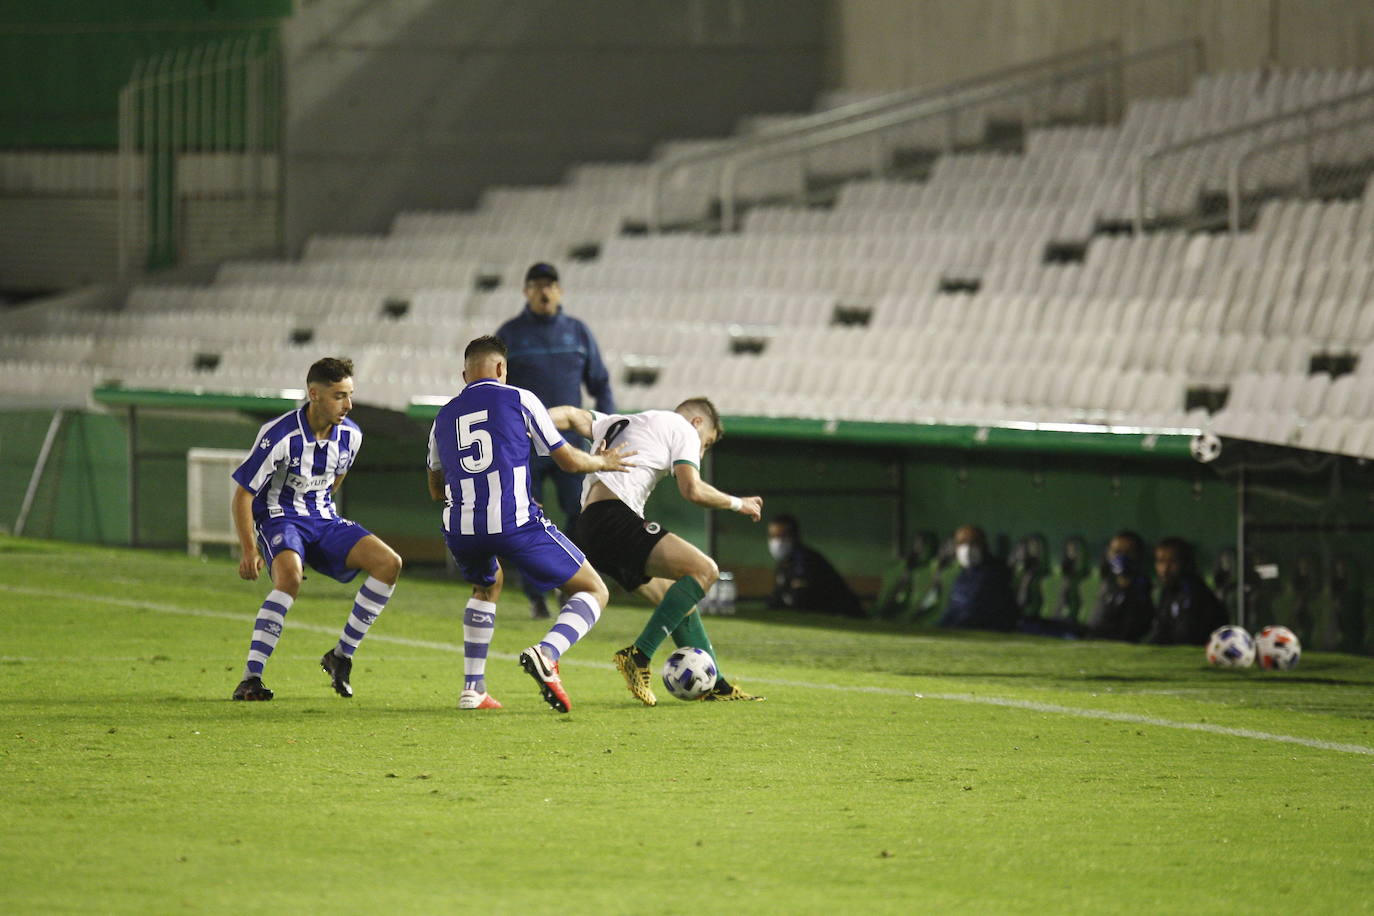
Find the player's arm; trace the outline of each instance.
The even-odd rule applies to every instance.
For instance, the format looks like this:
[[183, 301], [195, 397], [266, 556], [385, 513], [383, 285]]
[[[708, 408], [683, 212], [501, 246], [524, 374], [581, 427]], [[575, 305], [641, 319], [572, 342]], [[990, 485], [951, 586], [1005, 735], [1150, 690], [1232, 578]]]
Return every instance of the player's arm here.
[[549, 408], [549, 414], [558, 430], [572, 430], [585, 439], [591, 439], [593, 418], [591, 412], [579, 407], [565, 405]]
[[428, 488], [431, 499], [437, 502], [441, 502], [446, 499], [445, 488], [445, 477], [442, 469], [429, 468], [427, 472], [427, 480]]
[[446, 500], [446, 480], [440, 457], [436, 433], [437, 422], [432, 424], [429, 436], [426, 465], [427, 469], [427, 482], [429, 494], [434, 502], [442, 502]]
[[347, 475], [347, 473], [337, 476], [331, 488], [331, 493], [337, 494], [343, 482]]
[[569, 473], [585, 473], [601, 471], [625, 471], [635, 465], [625, 460], [639, 453], [636, 451], [624, 451], [622, 446], [598, 449], [595, 453], [588, 453], [569, 444], [565, 443], [551, 452], [551, 457], [560, 469]]
[[744, 515], [756, 522], [761, 518], [762, 499], [758, 496], [739, 497], [728, 494], [716, 488], [702, 479], [697, 467], [683, 460], [675, 465], [674, 472], [680, 493], [687, 501], [705, 508], [716, 509], [727, 509]]
[[263, 559], [258, 550], [254, 533], [252, 510], [254, 494], [240, 485], [236, 485], [231, 501], [231, 514], [240, 548], [239, 576], [246, 580], [256, 580], [263, 566]]

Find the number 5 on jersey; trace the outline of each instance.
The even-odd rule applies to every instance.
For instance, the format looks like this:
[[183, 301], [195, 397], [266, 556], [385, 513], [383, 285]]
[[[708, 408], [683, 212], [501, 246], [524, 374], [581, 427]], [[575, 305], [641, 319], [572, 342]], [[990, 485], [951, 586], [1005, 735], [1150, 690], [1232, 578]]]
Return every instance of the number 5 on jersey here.
[[484, 410], [460, 415], [456, 421], [458, 443], [460, 451], [472, 448], [477, 449], [474, 455], [462, 457], [460, 462], [463, 469], [470, 473], [479, 473], [487, 469], [493, 461], [493, 449], [491, 435], [487, 430], [473, 428], [478, 424], [483, 423], [488, 419], [488, 411]]

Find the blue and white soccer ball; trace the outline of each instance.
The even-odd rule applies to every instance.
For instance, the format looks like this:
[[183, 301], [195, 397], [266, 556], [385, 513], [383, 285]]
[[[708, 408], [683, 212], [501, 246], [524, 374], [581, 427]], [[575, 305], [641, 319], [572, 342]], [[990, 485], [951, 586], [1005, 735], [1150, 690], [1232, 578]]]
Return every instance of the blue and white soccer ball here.
[[1217, 629], [1211, 634], [1206, 650], [1207, 661], [1213, 666], [1245, 668], [1253, 664], [1256, 657], [1256, 643], [1247, 630], [1239, 626], [1227, 625]]
[[662, 675], [665, 687], [675, 698], [686, 701], [696, 700], [714, 688], [718, 677], [715, 663], [711, 655], [702, 649], [691, 647], [682, 647], [670, 654], [664, 664]]
[[1272, 625], [1262, 628], [1256, 640], [1257, 650], [1260, 666], [1267, 670], [1289, 670], [1297, 665], [1301, 657], [1301, 647], [1299, 639], [1289, 628], [1279, 625]]

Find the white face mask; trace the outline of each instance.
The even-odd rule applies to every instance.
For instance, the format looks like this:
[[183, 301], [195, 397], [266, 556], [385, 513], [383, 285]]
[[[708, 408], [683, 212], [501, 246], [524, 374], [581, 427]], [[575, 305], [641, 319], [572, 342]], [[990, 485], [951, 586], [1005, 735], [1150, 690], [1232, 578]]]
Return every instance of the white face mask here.
[[791, 541], [780, 538], [768, 538], [768, 550], [771, 556], [776, 560], [781, 560], [791, 552]]
[[978, 565], [981, 561], [982, 557], [980, 548], [973, 544], [969, 543], [956, 545], [955, 552], [955, 558], [960, 567], [967, 568]]

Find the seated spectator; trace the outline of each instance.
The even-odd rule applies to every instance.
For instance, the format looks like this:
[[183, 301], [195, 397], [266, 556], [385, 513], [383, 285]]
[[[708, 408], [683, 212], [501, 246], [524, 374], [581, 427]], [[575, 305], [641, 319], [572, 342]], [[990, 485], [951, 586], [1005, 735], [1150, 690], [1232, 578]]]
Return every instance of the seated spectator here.
[[1159, 542], [1155, 550], [1155, 569], [1161, 585], [1152, 626], [1146, 638], [1147, 642], [1162, 645], [1180, 644], [1201, 646], [1206, 643], [1212, 631], [1228, 622], [1224, 607], [1196, 570], [1193, 549], [1187, 541], [1177, 537], [1169, 537]]
[[955, 557], [960, 569], [951, 587], [945, 611], [939, 622], [940, 626], [997, 630], [1010, 630], [1016, 627], [1018, 615], [1009, 569], [1003, 561], [989, 554], [987, 538], [981, 528], [965, 524], [954, 533]]
[[1102, 583], [1089, 625], [1090, 635], [1100, 638], [1139, 642], [1149, 632], [1154, 618], [1151, 583], [1147, 572], [1145, 544], [1139, 534], [1125, 530], [1113, 535], [1105, 555]]
[[864, 616], [862, 605], [846, 582], [824, 556], [801, 541], [798, 520], [790, 514], [781, 514], [768, 521], [768, 548], [775, 561], [775, 587], [768, 603], [768, 607], [812, 611], [849, 616]]

